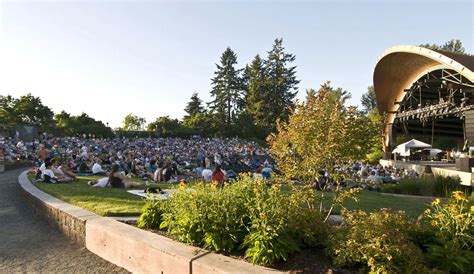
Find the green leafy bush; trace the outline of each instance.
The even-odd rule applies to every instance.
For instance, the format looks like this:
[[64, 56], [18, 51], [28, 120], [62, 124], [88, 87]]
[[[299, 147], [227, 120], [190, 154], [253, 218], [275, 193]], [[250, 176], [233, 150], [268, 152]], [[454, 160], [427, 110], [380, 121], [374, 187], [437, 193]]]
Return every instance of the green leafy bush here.
[[142, 210], [142, 213], [139, 218], [137, 222], [137, 226], [140, 228], [153, 229], [157, 229], [159, 228], [162, 221], [162, 214], [163, 212], [161, 206], [162, 206], [160, 201], [156, 201], [149, 199], [148, 199], [146, 204], [145, 205]]
[[392, 184], [382, 185], [382, 192], [389, 193], [399, 194], [414, 195], [425, 196], [448, 197], [451, 192], [456, 190], [460, 190], [461, 186], [459, 180], [447, 177], [438, 176], [434, 178], [424, 177], [420, 178], [408, 177], [401, 179], [400, 183], [396, 184]]
[[333, 258], [335, 264], [340, 266], [357, 265], [368, 268], [370, 272], [381, 273], [414, 273], [424, 269], [422, 252], [421, 249], [411, 242], [410, 234], [417, 229], [415, 223], [402, 212], [393, 212], [383, 208], [380, 212], [367, 213], [362, 211], [344, 212], [345, 222], [342, 226], [336, 229], [329, 238], [328, 251]]
[[176, 188], [169, 199], [158, 203], [151, 202], [145, 207], [139, 222], [139, 227], [150, 228], [157, 228], [156, 224], [161, 220], [159, 227], [165, 229], [179, 241], [198, 246], [214, 251], [227, 252], [243, 249], [247, 258], [255, 264], [268, 265], [280, 260], [287, 260], [289, 256], [301, 247], [310, 247], [324, 244], [328, 231], [328, 226], [324, 223], [325, 215], [320, 212], [318, 197], [310, 186], [298, 188], [293, 187], [290, 193], [283, 191], [279, 185], [267, 186], [266, 181], [253, 179], [249, 176], [244, 175], [232, 184], [226, 184], [220, 188], [217, 184], [206, 184], [200, 183], [193, 185], [192, 189], [183, 184]]
[[251, 224], [248, 235], [245, 238], [242, 246], [247, 248], [246, 255], [252, 262], [266, 265], [270, 264], [281, 259], [287, 260], [289, 254], [299, 250], [298, 246], [291, 236], [287, 233], [288, 219], [289, 213], [287, 209], [289, 205], [287, 195], [282, 195], [279, 186], [275, 185], [268, 190], [264, 183], [258, 183], [254, 185], [253, 193], [254, 195], [249, 204], [252, 205], [249, 209]]
[[452, 198], [442, 204], [441, 199], [437, 199], [432, 202], [432, 208], [425, 211], [424, 215], [433, 229], [437, 237], [435, 242], [428, 245], [428, 256], [434, 266], [446, 271], [462, 273], [471, 273], [474, 269], [474, 253], [473, 249], [474, 245], [474, 208], [465, 197], [464, 193], [458, 191], [452, 192]]

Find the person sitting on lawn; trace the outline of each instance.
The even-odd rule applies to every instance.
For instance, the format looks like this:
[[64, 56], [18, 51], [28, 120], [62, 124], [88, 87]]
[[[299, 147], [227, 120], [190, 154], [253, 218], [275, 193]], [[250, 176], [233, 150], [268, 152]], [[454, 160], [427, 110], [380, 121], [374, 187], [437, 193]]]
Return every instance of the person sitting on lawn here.
[[213, 173], [212, 174], [211, 180], [214, 182], [216, 182], [220, 185], [223, 185], [225, 176], [224, 172], [221, 170], [220, 165], [217, 165]]
[[158, 164], [157, 169], [155, 170], [153, 178], [155, 182], [163, 182], [163, 173], [162, 175], [164, 163], [161, 160]]
[[106, 174], [106, 173], [102, 168], [101, 163], [102, 165], [102, 161], [99, 159], [97, 159], [92, 167], [92, 171], [93, 175], [100, 176], [105, 176]]
[[68, 166], [68, 164], [64, 161], [62, 161], [58, 166], [58, 170], [64, 174], [64, 175], [69, 177], [73, 179], [74, 181], [78, 179], [77, 178], [76, 175], [72, 172]]
[[58, 179], [54, 173], [51, 169], [51, 165], [52, 166], [50, 161], [44, 163], [45, 166], [44, 167], [41, 171], [41, 176], [42, 182], [47, 183], [57, 183], [58, 181]]
[[52, 158], [50, 162], [50, 169], [54, 174], [56, 178], [57, 176], [58, 182], [64, 182], [64, 183], [73, 181], [73, 178], [70, 177], [65, 175], [61, 170], [57, 168], [56, 163], [57, 162], [56, 159]]
[[107, 177], [92, 181], [89, 181], [88, 184], [89, 185], [93, 187], [102, 187], [123, 188], [130, 188], [143, 186], [143, 184], [136, 182], [127, 181], [127, 178], [120, 172], [117, 164], [113, 164], [108, 179]]
[[198, 163], [196, 168], [194, 170], [195, 175], [199, 177], [202, 175], [203, 169], [201, 166], [201, 163]]
[[211, 181], [212, 175], [213, 173], [211, 169], [206, 167], [201, 173], [201, 175], [204, 181], [209, 182]]

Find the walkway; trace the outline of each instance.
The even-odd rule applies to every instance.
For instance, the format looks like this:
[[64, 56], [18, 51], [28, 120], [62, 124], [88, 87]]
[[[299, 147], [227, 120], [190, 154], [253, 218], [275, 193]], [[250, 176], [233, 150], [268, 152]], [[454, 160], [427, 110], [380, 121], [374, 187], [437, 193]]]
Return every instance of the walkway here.
[[47, 223], [35, 216], [32, 209], [22, 196], [21, 189], [17, 182], [21, 169], [0, 173], [0, 273], [25, 272], [93, 272], [99, 273], [120, 272], [126, 272], [125, 270], [93, 254], [86, 249], [71, 241], [56, 230], [50, 227]]

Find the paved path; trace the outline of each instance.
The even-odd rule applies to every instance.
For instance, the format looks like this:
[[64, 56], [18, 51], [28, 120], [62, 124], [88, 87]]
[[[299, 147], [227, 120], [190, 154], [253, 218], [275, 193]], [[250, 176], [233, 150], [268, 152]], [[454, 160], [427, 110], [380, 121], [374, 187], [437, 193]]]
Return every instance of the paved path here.
[[0, 174], [0, 273], [25, 272], [78, 272], [82, 273], [87, 272], [103, 273], [118, 272], [125, 272], [125, 270], [93, 254], [86, 249], [71, 241], [59, 232], [40, 219], [33, 213], [32, 209], [22, 196], [21, 190], [18, 182], [18, 176], [22, 170], [14, 170]]

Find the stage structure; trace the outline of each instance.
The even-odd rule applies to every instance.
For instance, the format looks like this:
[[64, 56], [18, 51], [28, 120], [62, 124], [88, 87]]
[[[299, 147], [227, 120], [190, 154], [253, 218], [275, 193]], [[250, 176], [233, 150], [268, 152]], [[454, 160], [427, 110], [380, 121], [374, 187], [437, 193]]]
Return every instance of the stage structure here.
[[474, 146], [474, 56], [457, 54], [414, 46], [396, 46], [385, 51], [379, 59], [375, 67], [374, 76], [374, 88], [379, 112], [384, 118], [384, 159], [390, 159], [391, 152], [394, 147], [397, 134], [405, 134], [413, 136], [430, 136], [432, 145], [434, 136], [453, 139], [462, 145], [469, 143]]

